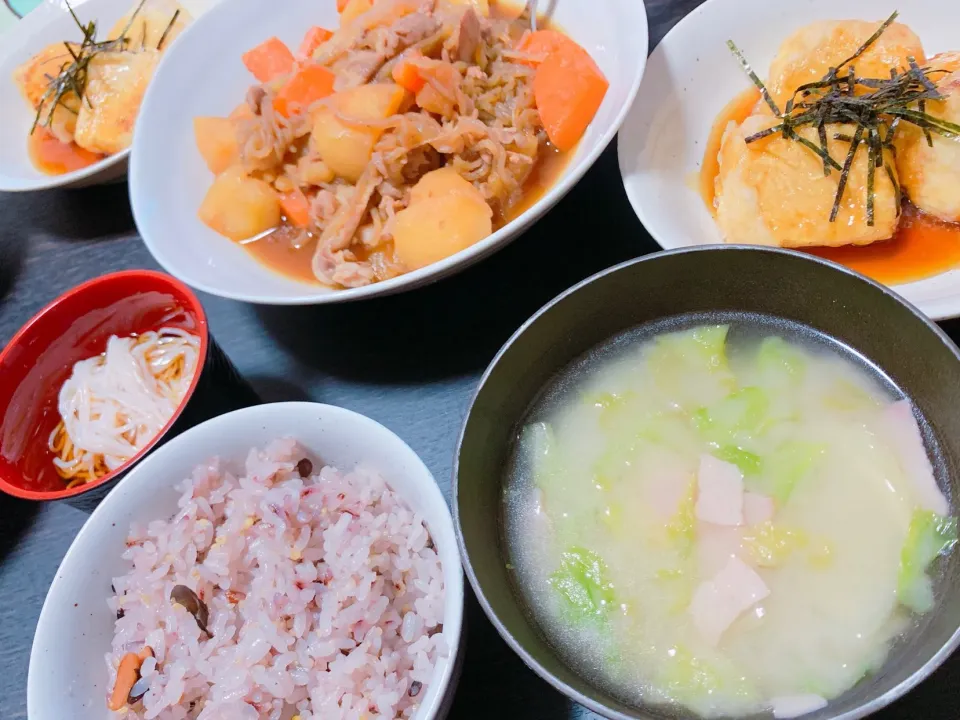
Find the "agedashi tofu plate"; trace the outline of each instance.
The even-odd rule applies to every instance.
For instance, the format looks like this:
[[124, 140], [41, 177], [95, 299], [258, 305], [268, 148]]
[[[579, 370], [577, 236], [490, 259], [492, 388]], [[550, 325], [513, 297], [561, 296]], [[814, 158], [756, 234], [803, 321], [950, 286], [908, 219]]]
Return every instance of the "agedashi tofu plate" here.
[[[295, 1], [280, 15], [255, 0], [227, 0], [194, 26], [164, 64], [144, 102], [131, 175], [131, 196], [136, 221], [150, 250], [166, 269], [196, 287], [222, 296], [276, 304], [331, 302], [394, 292], [440, 278], [478, 260], [515, 237], [562, 197], [590, 166], [615, 133], [639, 83], [645, 62], [645, 19], [643, 6], [620, 1], [594, 10], [572, 0], [560, 0], [533, 25], [521, 5], [483, 0], [403, 0]], [[198, 65], [206, 71], [188, 83]], [[175, 117], [160, 109], [176, 104]], [[209, 51], [215, 35], [217, 58]]]
[[97, 183], [123, 177], [142, 97], [162, 57], [205, 4], [206, 0], [181, 5], [177, 0], [81, 0], [68, 4], [45, 3], [18, 24], [15, 37], [9, 37], [0, 58], [0, 104], [5, 109], [0, 122], [0, 190], [13, 191]]
[[759, 1], [744, 4], [718, 0], [697, 10], [676, 26], [651, 56], [651, 69], [625, 126], [619, 149], [625, 188], [638, 215], [663, 248], [718, 242], [790, 248], [829, 259], [891, 287], [935, 320], [960, 315], [960, 36], [955, 32], [960, 13], [957, 5], [846, 0], [839, 3], [818, 0], [783, 8]]

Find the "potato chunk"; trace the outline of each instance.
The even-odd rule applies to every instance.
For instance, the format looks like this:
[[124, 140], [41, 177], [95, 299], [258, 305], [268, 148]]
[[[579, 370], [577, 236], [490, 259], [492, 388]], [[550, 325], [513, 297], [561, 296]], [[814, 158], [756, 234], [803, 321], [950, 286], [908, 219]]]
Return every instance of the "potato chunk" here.
[[233, 166], [216, 178], [206, 194], [199, 211], [199, 218], [213, 230], [235, 241], [247, 239], [278, 226], [281, 221], [281, 209], [277, 193], [264, 181], [249, 177], [240, 166]]
[[[50, 86], [50, 78], [56, 78], [64, 66], [71, 63], [72, 59], [62, 42], [49, 46], [15, 69], [12, 78], [29, 105], [35, 112], [39, 107]], [[72, 141], [76, 125], [79, 99], [75, 93], [71, 92], [62, 96], [61, 101], [54, 110], [52, 118], [48, 125], [47, 121], [51, 108], [52, 98], [48, 98], [41, 110], [40, 123], [46, 126], [61, 141], [67, 143]], [[74, 50], [79, 46], [72, 43]]]
[[460, 194], [472, 198], [481, 203], [485, 203], [483, 195], [468, 181], [450, 167], [444, 167], [424, 174], [411, 191], [410, 203], [414, 203], [433, 198], [447, 195]]
[[[897, 166], [903, 188], [913, 203], [922, 210], [948, 222], [960, 222], [960, 141], [932, 133], [932, 148], [920, 129], [902, 122], [897, 142]], [[940, 54], [930, 60], [930, 67], [945, 71], [934, 76], [940, 91], [947, 98], [943, 101], [928, 101], [926, 111], [932, 115], [956, 124], [960, 124], [960, 52]]]
[[489, 206], [463, 194], [456, 193], [427, 199], [413, 204], [397, 214], [393, 231], [395, 253], [398, 260], [409, 270], [419, 269], [461, 251], [489, 235], [492, 230], [492, 212]]
[[[405, 91], [393, 82], [360, 86], [334, 95], [330, 107], [322, 107], [314, 113], [310, 141], [311, 148], [336, 175], [356, 183], [370, 161], [374, 147], [382, 132], [381, 128], [361, 126], [364, 121], [376, 122], [394, 115], [405, 100]], [[356, 125], [348, 123], [336, 116], [339, 112], [346, 119], [359, 121]]]
[[78, 112], [75, 138], [78, 145], [91, 151], [106, 154], [113, 154], [129, 148], [132, 141], [133, 130], [143, 96], [160, 59], [160, 53], [155, 50], [146, 50], [138, 52], [105, 52], [97, 54], [89, 63], [86, 94]]
[[341, 27], [347, 25], [372, 8], [375, 0], [349, 0], [341, 13]]
[[195, 139], [200, 153], [210, 170], [215, 174], [221, 173], [231, 166], [240, 163], [240, 150], [234, 122], [228, 118], [210, 117], [196, 117], [194, 121], [194, 127]]
[[[719, 156], [720, 171], [715, 183], [716, 191], [717, 222], [726, 242], [798, 248], [820, 246], [864, 245], [893, 237], [899, 219], [897, 191], [883, 168], [877, 169], [875, 176], [874, 225], [867, 224], [867, 192], [868, 154], [865, 146], [861, 146], [851, 167], [849, 177], [836, 221], [829, 221], [840, 178], [840, 172], [834, 169], [825, 177], [822, 158], [800, 143], [778, 134], [747, 144], [744, 138], [775, 125], [778, 121], [771, 113], [750, 116], [740, 127], [731, 122], [724, 135]], [[853, 135], [853, 126], [834, 125], [827, 128], [829, 153], [842, 166], [850, 145], [834, 138], [836, 133]], [[809, 141], [818, 144], [816, 127], [803, 127], [798, 132]], [[896, 177], [892, 153], [886, 150], [883, 157]]]

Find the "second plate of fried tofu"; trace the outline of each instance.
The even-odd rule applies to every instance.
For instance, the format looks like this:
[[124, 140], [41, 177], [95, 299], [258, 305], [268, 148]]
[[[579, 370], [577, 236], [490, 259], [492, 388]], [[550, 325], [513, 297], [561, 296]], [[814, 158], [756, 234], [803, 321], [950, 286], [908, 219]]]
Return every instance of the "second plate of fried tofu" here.
[[837, 262], [889, 286], [936, 320], [960, 315], [960, 35], [960, 9], [932, 2], [899, 3], [895, 0], [814, 0], [800, 4], [769, 3], [765, 0], [708, 0], [679, 23], [652, 53], [648, 70], [619, 138], [620, 165], [628, 197], [647, 230], [665, 248], [715, 243], [773, 246], [797, 250]]

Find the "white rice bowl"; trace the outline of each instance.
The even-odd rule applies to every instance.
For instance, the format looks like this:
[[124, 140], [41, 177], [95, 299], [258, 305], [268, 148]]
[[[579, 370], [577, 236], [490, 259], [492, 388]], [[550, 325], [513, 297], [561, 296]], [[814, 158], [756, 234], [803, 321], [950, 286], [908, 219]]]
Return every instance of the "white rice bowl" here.
[[[336, 408], [306, 403], [285, 403], [241, 410], [205, 423], [166, 444], [129, 474], [92, 515], [65, 558], [45, 602], [31, 656], [27, 706], [31, 720], [68, 717], [74, 720], [156, 718], [160, 720], [277, 720], [441, 718], [450, 699], [463, 610], [462, 574], [448, 509], [428, 470], [399, 438], [367, 418]], [[106, 708], [121, 658], [148, 645], [154, 654], [140, 667], [142, 699], [114, 713]], [[175, 585], [184, 585], [198, 595], [208, 611], [205, 634], [195, 616], [170, 597]], [[305, 456], [312, 466], [296, 465]]]

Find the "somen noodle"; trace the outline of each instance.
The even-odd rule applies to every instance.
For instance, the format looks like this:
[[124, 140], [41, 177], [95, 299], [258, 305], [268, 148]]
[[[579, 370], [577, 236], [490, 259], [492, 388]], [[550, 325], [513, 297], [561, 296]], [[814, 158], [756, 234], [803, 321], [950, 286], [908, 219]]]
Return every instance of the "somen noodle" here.
[[58, 407], [61, 420], [50, 435], [49, 446], [55, 457], [53, 461], [59, 475], [69, 481], [68, 487], [94, 480], [118, 468], [158, 434], [174, 414], [185, 396], [197, 370], [200, 348], [199, 337], [177, 328], [167, 327], [129, 337], [110, 336], [105, 353], [76, 363], [70, 377], [60, 389]]

